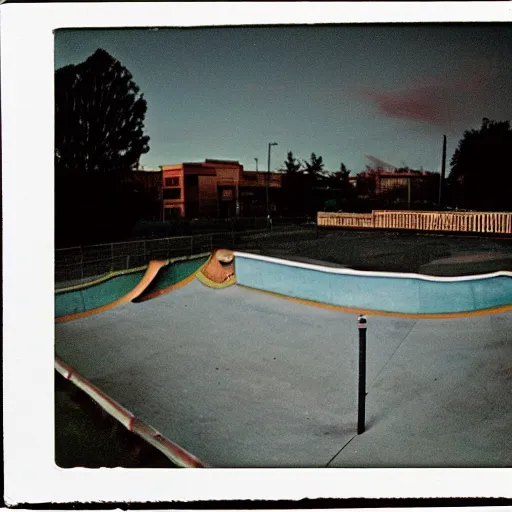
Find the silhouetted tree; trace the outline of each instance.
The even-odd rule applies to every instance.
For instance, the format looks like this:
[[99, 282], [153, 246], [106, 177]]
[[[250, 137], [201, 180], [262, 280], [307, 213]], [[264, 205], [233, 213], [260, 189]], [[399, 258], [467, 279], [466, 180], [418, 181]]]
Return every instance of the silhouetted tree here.
[[308, 215], [316, 215], [316, 211], [323, 209], [323, 205], [325, 200], [325, 182], [327, 175], [324, 170], [324, 166], [322, 157], [318, 156], [314, 153], [312, 153], [309, 161], [304, 161], [304, 169], [308, 192], [306, 198], [307, 211]]
[[65, 66], [55, 72], [55, 96], [56, 100], [55, 121], [55, 157], [56, 171], [96, 173], [126, 172], [135, 168], [142, 154], [149, 151], [149, 137], [144, 134], [144, 120], [147, 107], [143, 94], [139, 94], [139, 87], [134, 83], [131, 73], [117, 60], [104, 50], [98, 49], [81, 64]]
[[453, 205], [462, 208], [488, 210], [512, 210], [512, 166], [511, 162], [512, 150], [512, 131], [509, 121], [494, 121], [484, 118], [480, 129], [465, 131], [451, 160], [451, 170], [448, 180]]
[[99, 49], [82, 63], [63, 67], [55, 72], [55, 170], [56, 244], [63, 245], [70, 243], [88, 243], [126, 236], [140, 215], [143, 207], [141, 191], [130, 172], [137, 167], [141, 155], [147, 152], [149, 137], [144, 134], [144, 120], [147, 106], [144, 98], [129, 71], [104, 50]]
[[313, 177], [314, 180], [320, 179], [323, 175], [323, 170], [324, 166], [322, 157], [320, 156], [317, 157], [315, 153], [311, 153], [310, 161], [304, 161], [305, 170], [309, 175]]
[[353, 188], [350, 183], [349, 176], [351, 171], [346, 168], [345, 164], [341, 163], [339, 171], [326, 173], [323, 181], [327, 189], [325, 194], [328, 198], [324, 204], [324, 209], [327, 211], [333, 211], [343, 209], [347, 200], [353, 197]]
[[357, 174], [356, 188], [356, 192], [358, 196], [369, 197], [374, 197], [376, 192], [376, 177], [379, 172], [366, 165], [366, 170], [361, 172]]
[[344, 163], [342, 162], [341, 161], [339, 174], [341, 178], [349, 180], [348, 179], [349, 175], [351, 171], [347, 169]]
[[341, 199], [348, 199], [352, 198], [355, 194], [355, 190], [353, 186], [350, 182], [350, 175], [351, 171], [347, 169], [345, 165], [342, 162], [340, 165], [340, 169], [335, 175], [338, 180], [341, 191]]
[[288, 151], [287, 156], [287, 160], [284, 161], [284, 167], [282, 170], [286, 173], [297, 173], [302, 170], [302, 165], [300, 161], [294, 157], [292, 151]]
[[347, 188], [347, 186], [350, 186], [349, 177], [351, 171], [347, 169], [344, 163], [340, 163], [340, 170], [335, 173], [334, 172], [334, 176], [339, 183], [342, 188]]
[[340, 170], [333, 173], [326, 174], [325, 179], [326, 185], [339, 191], [340, 191], [340, 199], [346, 197], [350, 189], [353, 188], [350, 183], [349, 178], [350, 172], [342, 162], [340, 165]]
[[292, 151], [288, 151], [287, 158], [284, 162], [284, 166], [281, 170], [284, 172], [283, 179], [283, 191], [285, 206], [288, 215], [296, 217], [304, 214], [304, 210], [307, 184], [306, 177], [303, 173], [302, 163], [294, 157]]

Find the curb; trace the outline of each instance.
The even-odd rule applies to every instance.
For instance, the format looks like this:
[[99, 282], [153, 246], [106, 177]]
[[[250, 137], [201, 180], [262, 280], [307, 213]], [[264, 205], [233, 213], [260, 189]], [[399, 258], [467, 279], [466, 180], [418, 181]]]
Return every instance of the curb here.
[[170, 441], [152, 427], [140, 419], [94, 385], [75, 370], [56, 356], [54, 365], [56, 370], [66, 379], [70, 381], [89, 396], [101, 407], [130, 431], [136, 434], [161, 452], [175, 464], [183, 468], [204, 468], [208, 467], [207, 465], [178, 445]]

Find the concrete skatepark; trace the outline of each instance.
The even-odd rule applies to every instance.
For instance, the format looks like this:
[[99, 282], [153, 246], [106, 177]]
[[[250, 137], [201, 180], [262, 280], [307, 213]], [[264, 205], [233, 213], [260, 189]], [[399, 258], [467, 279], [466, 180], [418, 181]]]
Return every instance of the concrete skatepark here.
[[[211, 257], [200, 272], [183, 279], [184, 272], [165, 273], [162, 286], [155, 285], [149, 300], [131, 298], [91, 315], [80, 312], [56, 319], [56, 354], [125, 408], [211, 467], [503, 467], [512, 464], [512, 343], [511, 280], [508, 272], [456, 282], [458, 295], [446, 301], [448, 285], [427, 302], [428, 312], [399, 312], [400, 300], [388, 300], [392, 289], [400, 297], [398, 284], [406, 281], [391, 281], [389, 290], [381, 290], [382, 310], [367, 308], [368, 334], [366, 432], [356, 436], [358, 356], [357, 310], [366, 304], [336, 304], [341, 300], [358, 300], [358, 293], [365, 290], [361, 282], [350, 292], [334, 298], [332, 288], [328, 304], [319, 304], [320, 287], [308, 283], [322, 283], [303, 272], [318, 274], [321, 270], [303, 263], [263, 261], [274, 268], [263, 271], [251, 255], [235, 254], [234, 276]], [[355, 276], [350, 270], [326, 267], [330, 283]], [[300, 289], [281, 278], [280, 269], [290, 272]], [[370, 273], [359, 273], [359, 279], [385, 279]], [[461, 292], [461, 286], [471, 287], [472, 302], [463, 301], [469, 288]], [[424, 295], [418, 285], [416, 309]], [[485, 296], [485, 300], [475, 300], [475, 290]], [[293, 301], [278, 295], [284, 289]]]

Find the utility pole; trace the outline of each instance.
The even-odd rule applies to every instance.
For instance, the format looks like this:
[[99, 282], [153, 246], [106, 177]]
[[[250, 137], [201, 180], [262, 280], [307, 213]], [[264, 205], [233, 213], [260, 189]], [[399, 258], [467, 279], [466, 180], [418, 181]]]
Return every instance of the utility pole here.
[[268, 145], [268, 161], [266, 185], [266, 204], [267, 218], [267, 222], [271, 221], [270, 220], [270, 207], [269, 197], [270, 175], [270, 171], [271, 151], [271, 147], [279, 144], [276, 142], [269, 142]]
[[446, 160], [446, 135], [443, 135], [443, 140], [442, 161], [441, 174], [440, 176], [439, 189], [438, 206], [441, 207], [442, 193], [443, 186], [445, 178]]
[[161, 184], [159, 193], [159, 197], [161, 201], [161, 210], [162, 222], [166, 221], [165, 220], [165, 213], [164, 192], [164, 174], [162, 166], [160, 166]]
[[254, 158], [254, 159], [256, 163], [256, 172], [258, 172], [258, 158]]
[[239, 195], [240, 191], [240, 180], [241, 170], [239, 169], [237, 170], [236, 185], [236, 191], [235, 212], [235, 216], [238, 218], [240, 215], [240, 199]]

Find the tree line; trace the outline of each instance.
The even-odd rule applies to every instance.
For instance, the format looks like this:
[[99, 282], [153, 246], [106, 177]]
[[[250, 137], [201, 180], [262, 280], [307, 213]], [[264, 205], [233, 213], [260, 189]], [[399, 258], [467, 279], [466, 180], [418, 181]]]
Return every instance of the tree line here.
[[151, 209], [151, 202], [144, 187], [132, 178], [141, 156], [149, 151], [149, 138], [144, 132], [144, 121], [148, 103], [135, 83], [131, 74], [120, 62], [104, 50], [98, 49], [82, 63], [63, 67], [55, 71], [55, 234], [57, 247], [80, 243], [92, 243], [127, 237], [137, 220]]
[[[480, 128], [465, 131], [450, 161], [450, 173], [442, 184], [443, 196], [442, 208], [487, 211], [512, 211], [512, 161], [510, 157], [512, 145], [512, 129], [509, 121], [495, 121], [484, 117]], [[284, 183], [288, 190], [287, 201], [288, 206], [293, 202], [293, 197], [305, 198], [313, 194], [321, 197], [319, 190], [331, 189], [329, 201], [332, 209], [349, 209], [348, 211], [369, 210], [381, 207], [389, 207], [391, 202], [396, 201], [398, 191], [381, 194], [378, 200], [375, 196], [375, 169], [368, 168], [357, 175], [357, 184], [355, 189], [350, 183], [349, 178], [350, 172], [342, 162], [339, 171], [333, 173], [325, 171], [321, 156], [312, 153], [309, 161], [298, 161], [290, 150], [281, 171], [285, 173]], [[425, 200], [419, 207], [434, 209], [440, 207], [437, 201], [440, 176], [435, 174], [436, 180], [426, 181], [422, 186], [429, 190], [424, 190], [424, 196], [430, 198], [427, 205]], [[422, 173], [403, 165], [394, 172]], [[304, 199], [304, 205], [313, 203], [318, 210], [320, 205], [309, 197], [309, 200]], [[361, 195], [371, 198], [365, 201], [355, 199]], [[402, 199], [402, 207], [411, 206]]]
[[343, 200], [351, 199], [355, 196], [355, 192], [349, 180], [350, 172], [342, 161], [339, 170], [335, 172], [325, 170], [322, 156], [318, 156], [313, 152], [308, 160], [301, 161], [293, 156], [293, 151], [288, 151], [284, 165], [279, 169], [283, 174], [282, 184], [283, 192], [283, 206], [286, 214], [291, 216], [310, 215], [315, 215], [316, 212], [325, 208], [326, 203], [340, 205]]
[[450, 161], [451, 171], [447, 180], [448, 201], [452, 206], [466, 209], [488, 211], [512, 211], [512, 162], [511, 158], [512, 144], [512, 130], [509, 121], [494, 121], [484, 118], [480, 128], [465, 131]]
[[[63, 67], [55, 71], [55, 211], [56, 245], [105, 241], [126, 237], [138, 219], [154, 216], [155, 199], [148, 196], [147, 190], [133, 178], [133, 170], [137, 169], [141, 156], [149, 151], [149, 138], [145, 133], [144, 121], [148, 105], [129, 71], [116, 59], [104, 50], [98, 49], [82, 63]], [[495, 121], [484, 118], [480, 128], [465, 131], [450, 162], [450, 173], [444, 184], [444, 205], [465, 209], [507, 211], [512, 210], [512, 172], [509, 154], [512, 147], [512, 130], [509, 121]], [[282, 167], [284, 212], [289, 215], [315, 214], [330, 202], [334, 208], [342, 207], [346, 211], [355, 211], [360, 208], [355, 197], [361, 190], [354, 190], [349, 179], [351, 173], [342, 162], [338, 171], [330, 172], [326, 170], [321, 156], [311, 152], [310, 159], [301, 161], [289, 151]], [[365, 179], [360, 179], [357, 186], [365, 187]]]

